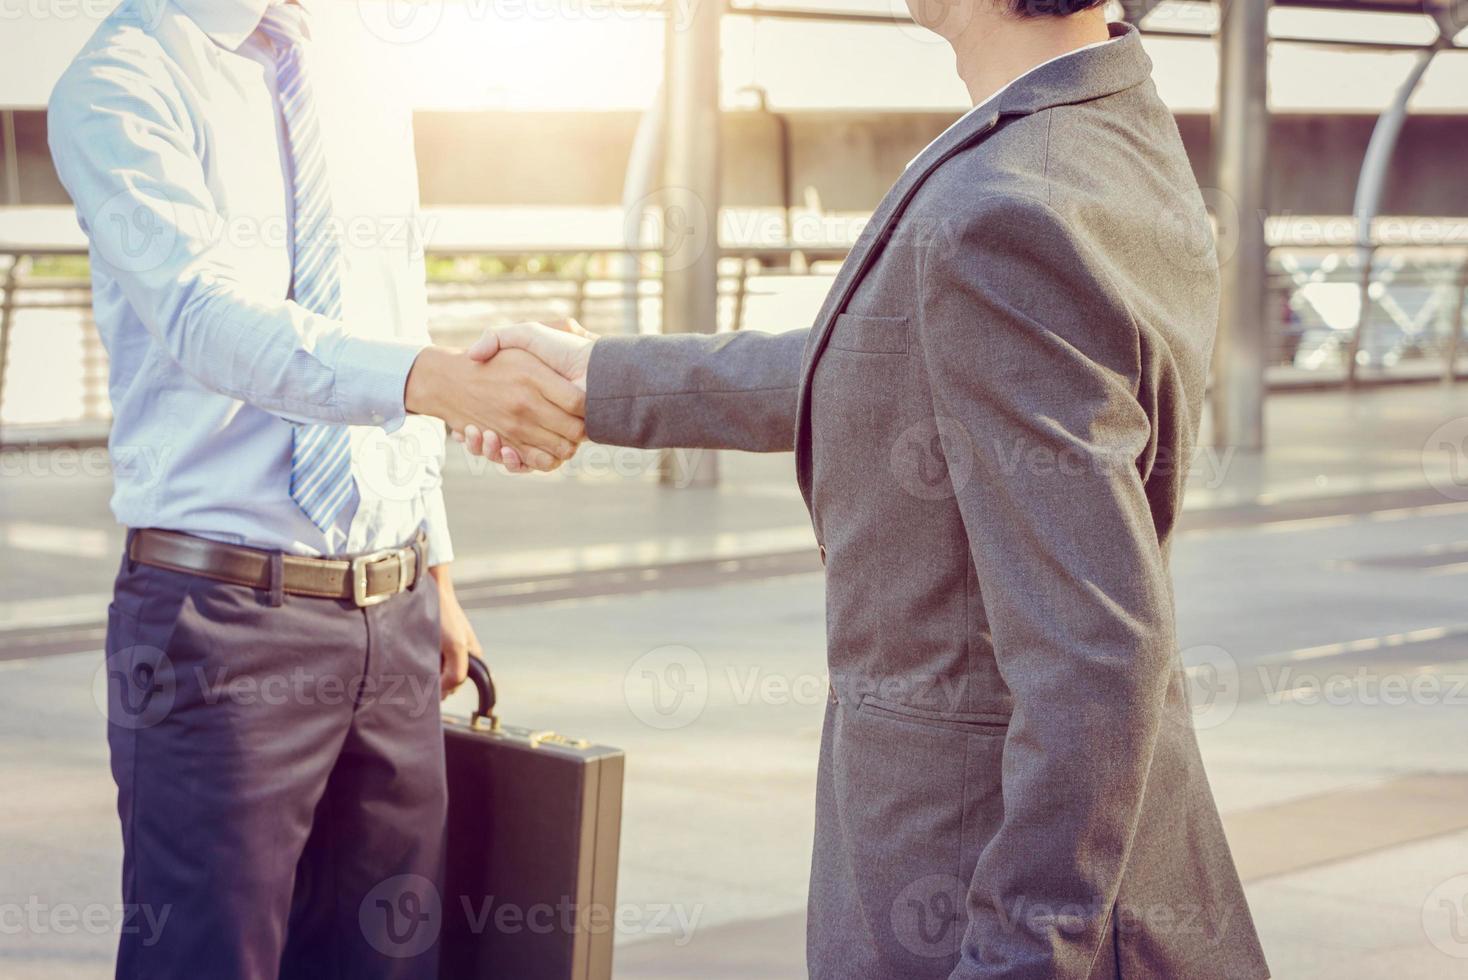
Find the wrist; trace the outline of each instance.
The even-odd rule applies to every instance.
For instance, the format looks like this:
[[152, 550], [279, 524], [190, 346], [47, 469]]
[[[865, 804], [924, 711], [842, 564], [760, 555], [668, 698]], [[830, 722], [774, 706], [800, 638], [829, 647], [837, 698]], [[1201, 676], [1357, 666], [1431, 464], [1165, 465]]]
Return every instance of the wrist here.
[[454, 366], [458, 359], [457, 353], [447, 348], [430, 346], [420, 351], [409, 371], [404, 390], [404, 406], [408, 413], [442, 417], [441, 394], [449, 389]]

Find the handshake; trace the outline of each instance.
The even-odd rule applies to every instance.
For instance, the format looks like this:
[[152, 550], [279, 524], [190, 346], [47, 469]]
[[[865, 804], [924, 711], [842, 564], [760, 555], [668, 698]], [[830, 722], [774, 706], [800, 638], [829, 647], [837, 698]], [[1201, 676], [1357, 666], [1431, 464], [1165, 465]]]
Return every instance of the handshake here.
[[551, 471], [570, 459], [585, 436], [585, 392], [587, 371], [594, 337], [573, 320], [550, 323], [522, 323], [488, 330], [467, 352], [438, 347], [426, 347], [414, 362], [405, 386], [405, 407], [410, 412], [442, 418], [455, 439], [464, 443], [469, 451], [500, 463], [510, 472]]

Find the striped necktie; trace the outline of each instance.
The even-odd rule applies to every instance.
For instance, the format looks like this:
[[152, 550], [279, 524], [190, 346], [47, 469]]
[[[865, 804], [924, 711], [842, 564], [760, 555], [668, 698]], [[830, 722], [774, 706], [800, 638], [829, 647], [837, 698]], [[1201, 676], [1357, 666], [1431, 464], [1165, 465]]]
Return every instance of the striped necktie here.
[[[315, 98], [302, 44], [308, 33], [305, 9], [294, 3], [273, 3], [267, 8], [259, 29], [273, 43], [278, 94], [287, 136], [293, 204], [293, 254], [292, 299], [307, 310], [335, 320], [341, 317], [340, 247], [332, 220], [329, 179], [322, 144]], [[329, 535], [340, 519], [354, 514], [358, 495], [352, 471], [349, 428], [343, 425], [316, 423], [294, 426], [290, 494], [312, 522]]]

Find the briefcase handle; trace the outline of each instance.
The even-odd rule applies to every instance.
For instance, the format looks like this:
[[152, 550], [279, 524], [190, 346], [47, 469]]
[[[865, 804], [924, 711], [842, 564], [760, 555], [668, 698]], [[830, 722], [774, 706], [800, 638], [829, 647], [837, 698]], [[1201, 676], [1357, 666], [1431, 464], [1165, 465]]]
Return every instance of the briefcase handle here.
[[497, 727], [497, 720], [494, 713], [497, 701], [496, 690], [490, 670], [486, 662], [477, 656], [472, 655], [468, 656], [468, 679], [476, 687], [478, 698], [478, 706], [473, 719], [486, 719], [493, 727]]

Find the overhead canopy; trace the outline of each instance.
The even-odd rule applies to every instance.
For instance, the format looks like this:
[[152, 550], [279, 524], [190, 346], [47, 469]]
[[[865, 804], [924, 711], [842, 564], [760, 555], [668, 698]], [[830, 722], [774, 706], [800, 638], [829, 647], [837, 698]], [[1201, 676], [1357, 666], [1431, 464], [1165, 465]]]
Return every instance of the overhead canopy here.
[[1451, 6], [1451, 0], [1272, 0], [1275, 6], [1329, 9], [1358, 12], [1431, 14], [1434, 10], [1445, 11]]

